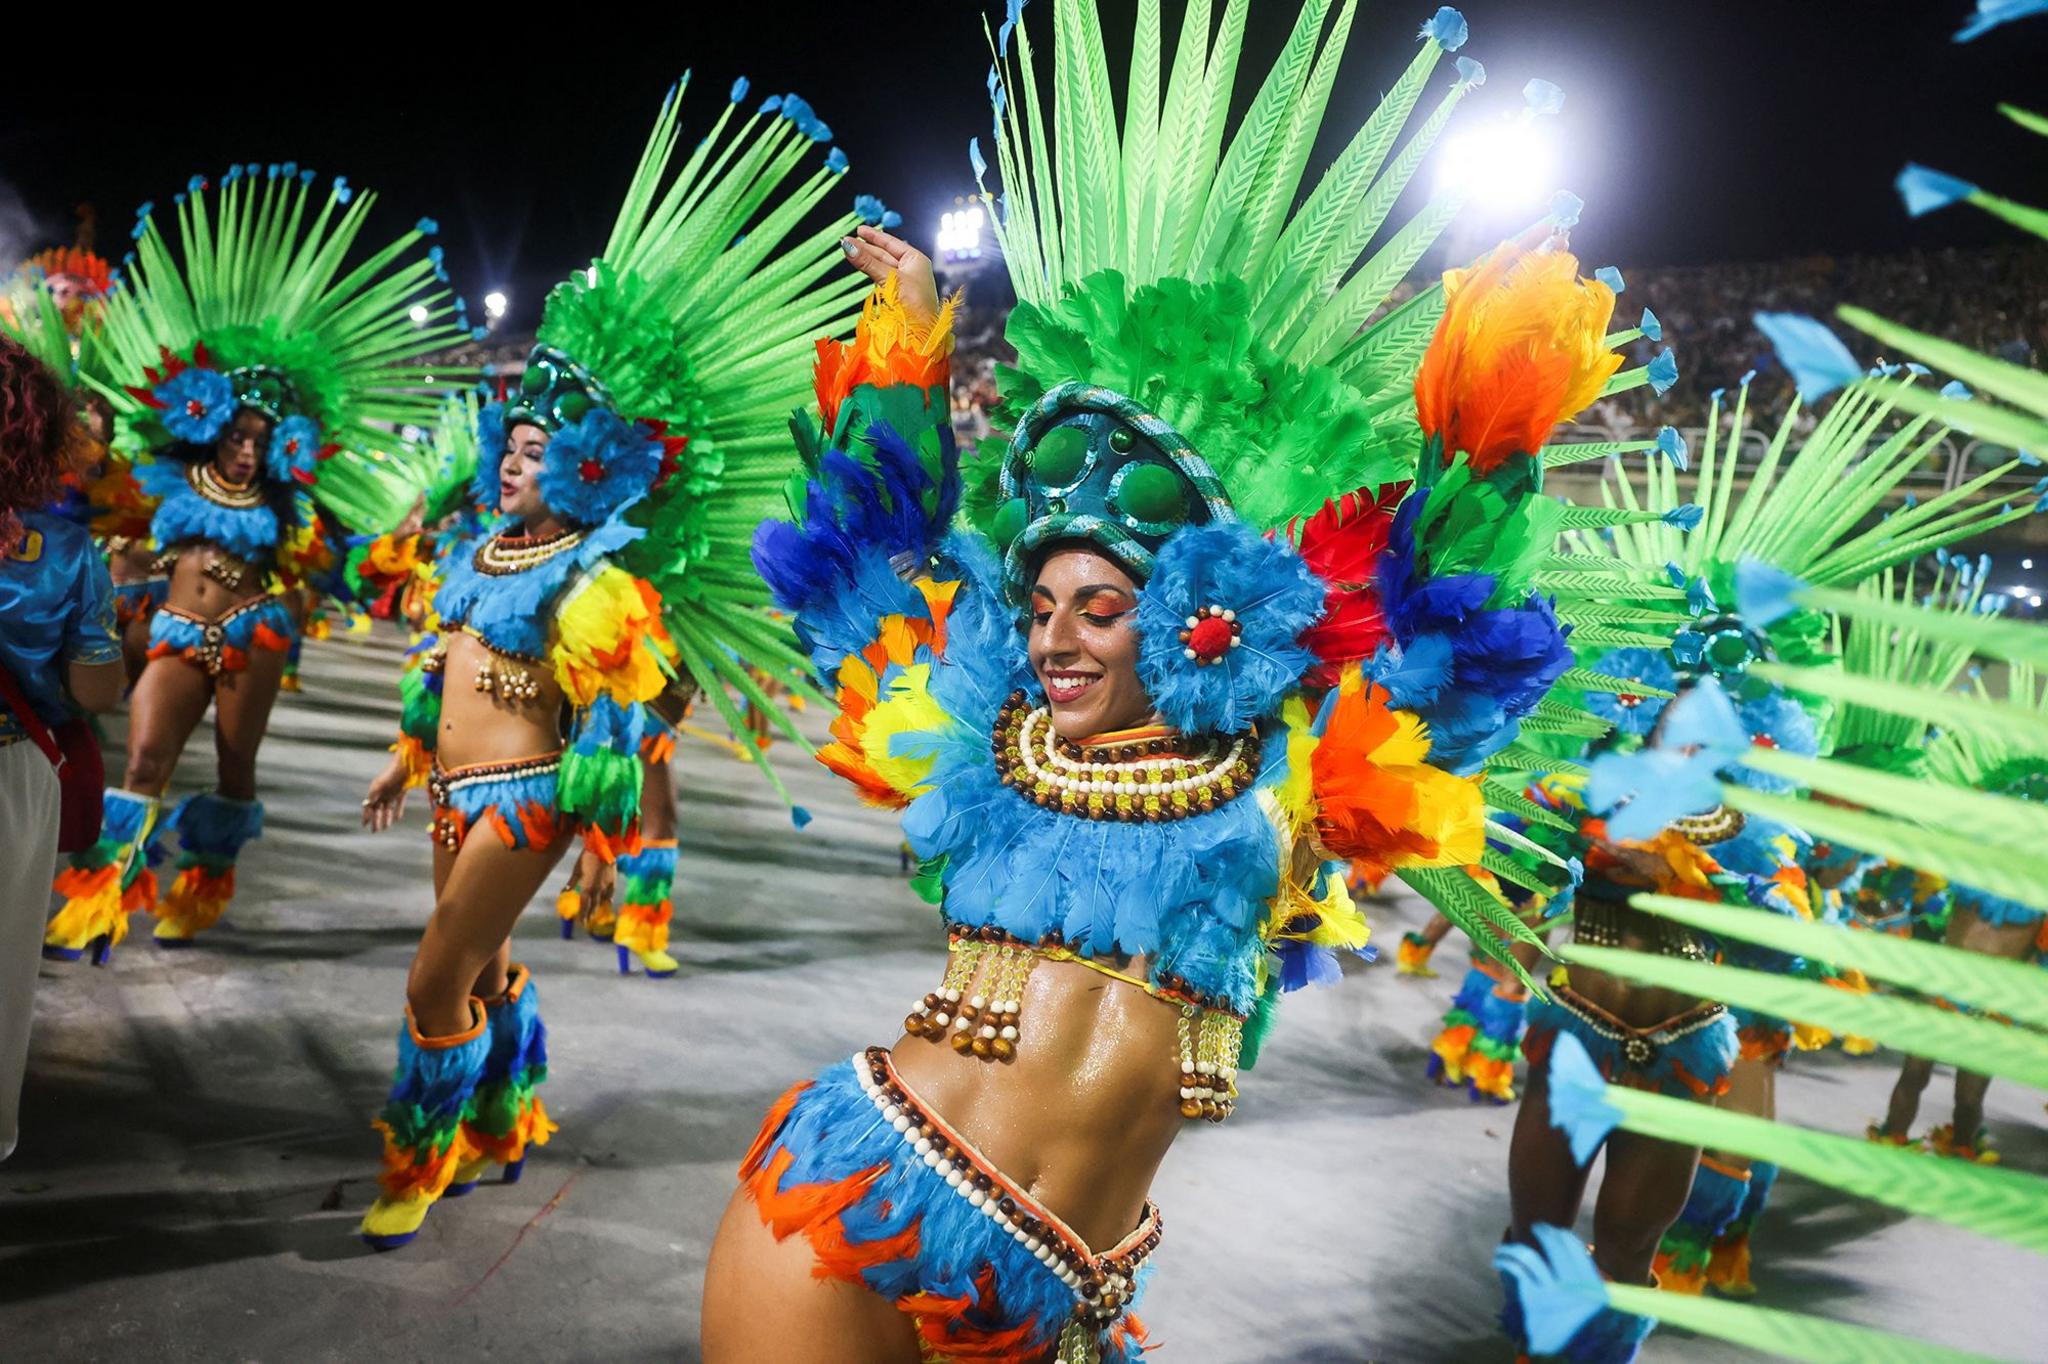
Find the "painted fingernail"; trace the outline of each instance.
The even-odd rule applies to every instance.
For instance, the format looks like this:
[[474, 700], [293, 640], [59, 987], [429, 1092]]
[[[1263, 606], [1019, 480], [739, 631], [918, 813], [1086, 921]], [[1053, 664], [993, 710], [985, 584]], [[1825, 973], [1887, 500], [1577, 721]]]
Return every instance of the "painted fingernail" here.
[[855, 256], [857, 245], [853, 237], [843, 237], [839, 240], [843, 251], [848, 257]]

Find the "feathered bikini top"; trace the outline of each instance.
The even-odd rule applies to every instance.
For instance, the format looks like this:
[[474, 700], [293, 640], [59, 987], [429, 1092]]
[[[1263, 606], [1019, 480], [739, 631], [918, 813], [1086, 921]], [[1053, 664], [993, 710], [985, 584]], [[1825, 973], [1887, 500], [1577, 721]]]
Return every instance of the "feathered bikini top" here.
[[548, 656], [556, 622], [554, 605], [564, 589], [582, 573], [600, 564], [607, 555], [642, 533], [616, 519], [590, 530], [573, 530], [545, 539], [514, 533], [518, 527], [502, 527], [480, 537], [457, 542], [443, 561], [443, 581], [434, 599], [434, 609], [449, 629], [467, 628], [497, 653], [539, 659]]
[[136, 476], [146, 492], [162, 500], [151, 521], [151, 536], [162, 549], [196, 541], [215, 544], [244, 560], [258, 560], [275, 556], [280, 536], [279, 520], [258, 484], [238, 489], [219, 479], [209, 463], [163, 460], [137, 465]]

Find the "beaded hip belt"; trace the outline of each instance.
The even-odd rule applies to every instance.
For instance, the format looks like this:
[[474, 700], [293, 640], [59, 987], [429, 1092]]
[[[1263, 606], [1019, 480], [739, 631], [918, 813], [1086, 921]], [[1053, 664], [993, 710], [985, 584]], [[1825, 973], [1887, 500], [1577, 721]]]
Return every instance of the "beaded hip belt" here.
[[1060, 1218], [1004, 1176], [998, 1168], [936, 1115], [897, 1075], [888, 1049], [874, 1046], [853, 1058], [853, 1074], [884, 1120], [894, 1128], [919, 1159], [1002, 1234], [1016, 1240], [1075, 1294], [1073, 1317], [1061, 1338], [1060, 1360], [1090, 1357], [1073, 1347], [1084, 1347], [1119, 1317], [1135, 1295], [1138, 1272], [1161, 1239], [1161, 1219], [1158, 1207], [1147, 1200], [1136, 1228], [1105, 1253], [1096, 1254]]
[[557, 752], [529, 758], [489, 763], [471, 764], [449, 769], [436, 762], [426, 779], [434, 815], [429, 834], [436, 843], [452, 851], [461, 846], [462, 826], [448, 814], [457, 793], [476, 786], [500, 784], [554, 776], [559, 771], [561, 754]]
[[1641, 890], [1588, 876], [1576, 899], [1573, 923], [1574, 943], [1603, 947], [1621, 947], [1628, 934], [1648, 943], [1655, 954], [1696, 961], [1707, 961], [1711, 955], [1702, 936], [1683, 924], [1633, 908], [1625, 902], [1625, 897]]
[[1553, 1003], [1574, 1018], [1593, 1035], [1618, 1045], [1624, 1058], [1632, 1066], [1645, 1070], [1654, 1064], [1662, 1050], [1705, 1028], [1712, 1026], [1728, 1012], [1723, 1004], [1706, 1002], [1651, 1027], [1638, 1027], [1624, 1022], [1565, 985], [1553, 984], [1550, 988]]
[[1118, 971], [1071, 950], [1057, 932], [1035, 945], [992, 927], [950, 928], [948, 966], [940, 987], [926, 995], [904, 1019], [904, 1031], [932, 1042], [946, 1041], [956, 1052], [993, 1063], [1013, 1060], [1017, 1052], [1024, 989], [1039, 960], [1069, 961], [1138, 988], [1178, 1008], [1175, 1065], [1183, 1118], [1221, 1121], [1233, 1112], [1238, 1096], [1235, 1081], [1245, 1018], [1172, 976], [1150, 981]]

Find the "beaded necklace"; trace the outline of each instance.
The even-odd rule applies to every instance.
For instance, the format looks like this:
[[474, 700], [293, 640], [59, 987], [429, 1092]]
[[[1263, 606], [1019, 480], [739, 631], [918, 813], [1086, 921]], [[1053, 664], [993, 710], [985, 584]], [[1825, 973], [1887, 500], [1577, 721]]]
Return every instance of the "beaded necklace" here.
[[187, 480], [192, 490], [205, 500], [218, 506], [240, 510], [258, 507], [263, 503], [262, 490], [255, 483], [239, 486], [231, 485], [220, 479], [209, 462], [195, 462], [188, 467]]
[[1041, 807], [1093, 820], [1170, 822], [1211, 811], [1253, 785], [1261, 749], [1255, 730], [1188, 743], [1169, 731], [1134, 731], [1086, 745], [1058, 737], [1045, 707], [1031, 705], [1021, 690], [1011, 695], [996, 719], [993, 738], [994, 760], [1002, 781]]
[[574, 548], [583, 541], [585, 533], [579, 530], [566, 530], [549, 537], [512, 536], [501, 531], [488, 536], [477, 548], [473, 561], [476, 570], [489, 576], [505, 576], [530, 569]]

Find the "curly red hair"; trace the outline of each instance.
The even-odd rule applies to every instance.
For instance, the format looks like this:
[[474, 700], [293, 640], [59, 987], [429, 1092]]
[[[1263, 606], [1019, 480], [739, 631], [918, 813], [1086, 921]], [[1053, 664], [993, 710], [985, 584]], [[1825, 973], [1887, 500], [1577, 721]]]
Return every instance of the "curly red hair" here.
[[75, 402], [60, 379], [17, 342], [0, 335], [0, 554], [12, 552], [22, 533], [18, 512], [46, 508], [55, 501], [80, 441], [88, 439], [76, 419]]

